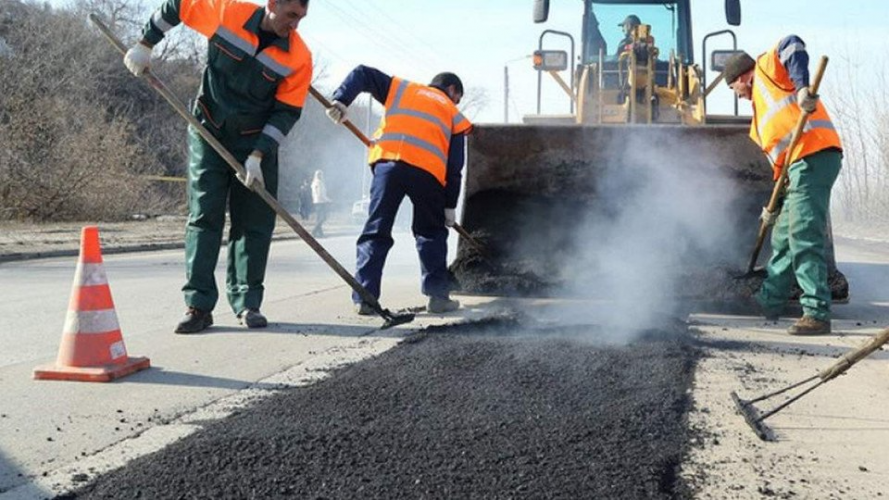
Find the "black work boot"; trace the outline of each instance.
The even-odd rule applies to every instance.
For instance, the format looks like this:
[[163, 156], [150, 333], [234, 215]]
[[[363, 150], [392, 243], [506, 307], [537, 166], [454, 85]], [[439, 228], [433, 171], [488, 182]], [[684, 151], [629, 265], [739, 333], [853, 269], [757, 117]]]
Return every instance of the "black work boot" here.
[[268, 322], [265, 316], [260, 313], [258, 309], [247, 309], [238, 314], [239, 323], [250, 328], [263, 328], [268, 326]]
[[451, 312], [457, 310], [460, 306], [459, 301], [453, 300], [448, 297], [443, 297], [431, 296], [428, 301], [427, 308], [427, 312], [434, 314], [441, 314]]
[[829, 320], [819, 320], [809, 316], [805, 315], [787, 330], [789, 335], [798, 335], [802, 336], [809, 335], [825, 335], [831, 333], [831, 325]]
[[189, 307], [182, 320], [176, 325], [175, 333], [184, 334], [197, 333], [207, 328], [213, 324], [213, 320], [211, 312], [191, 307]]

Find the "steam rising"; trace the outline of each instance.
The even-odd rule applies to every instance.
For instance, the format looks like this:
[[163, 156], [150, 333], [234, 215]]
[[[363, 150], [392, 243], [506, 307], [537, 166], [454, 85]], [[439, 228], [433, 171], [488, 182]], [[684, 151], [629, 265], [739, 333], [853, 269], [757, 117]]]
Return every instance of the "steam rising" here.
[[[566, 284], [564, 292], [569, 295], [606, 298], [608, 303], [606, 307], [576, 311], [567, 320], [613, 325], [621, 329], [635, 330], [656, 327], [667, 315], [675, 312], [678, 297], [685, 289], [696, 286], [693, 269], [723, 265], [735, 252], [739, 242], [733, 241], [737, 214], [732, 214], [733, 185], [719, 169], [715, 153], [702, 144], [687, 145], [688, 137], [671, 137], [666, 129], [657, 141], [636, 138], [631, 135], [590, 154], [594, 157], [611, 158], [598, 183], [595, 206], [584, 214], [571, 251], [561, 272]], [[655, 145], [678, 144], [684, 140], [683, 148], [659, 147]]]

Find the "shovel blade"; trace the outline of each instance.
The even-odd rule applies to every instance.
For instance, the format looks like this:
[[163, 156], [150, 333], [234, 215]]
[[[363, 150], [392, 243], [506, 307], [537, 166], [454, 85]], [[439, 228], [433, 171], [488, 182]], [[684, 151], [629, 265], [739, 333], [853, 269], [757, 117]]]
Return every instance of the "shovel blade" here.
[[403, 324], [410, 323], [415, 319], [415, 315], [411, 313], [399, 314], [394, 314], [387, 310], [384, 313], [385, 322], [381, 327], [381, 329], [386, 329], [394, 327]]

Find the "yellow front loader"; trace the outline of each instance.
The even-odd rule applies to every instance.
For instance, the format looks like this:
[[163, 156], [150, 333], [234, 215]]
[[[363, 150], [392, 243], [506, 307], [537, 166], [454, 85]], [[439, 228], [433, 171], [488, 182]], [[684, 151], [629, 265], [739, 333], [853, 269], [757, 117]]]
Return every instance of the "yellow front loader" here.
[[[750, 117], [737, 115], [738, 101], [727, 100], [734, 113], [708, 114], [707, 103], [721, 76], [705, 87], [705, 70], [694, 61], [689, 0], [583, 0], [579, 58], [575, 59], [575, 36], [562, 31], [544, 30], [532, 58], [538, 74], [537, 114], [524, 116], [522, 124], [479, 124], [469, 139], [462, 225], [489, 250], [483, 260], [466, 241], [459, 241], [458, 256], [451, 270], [464, 293], [541, 296], [563, 295], [608, 298], [620, 287], [644, 289], [650, 282], [667, 283], [670, 289], [656, 291], [687, 300], [730, 301], [751, 294], [758, 286], [757, 279], [740, 282], [731, 278], [742, 271], [756, 239], [762, 207], [769, 199], [773, 185], [768, 161], [748, 136]], [[544, 82], [557, 91], [569, 112], [562, 114], [541, 114], [541, 89]], [[832, 240], [828, 246], [830, 277], [835, 301], [848, 300], [848, 284], [836, 268]], [[728, 0], [725, 10], [727, 24], [740, 24], [740, 3]], [[734, 42], [730, 50], [710, 52], [710, 63], [715, 70], [736, 48]], [[547, 20], [549, 1], [535, 0], [535, 22]], [[736, 39], [728, 28], [704, 36], [702, 52], [715, 37]], [[570, 52], [545, 48], [553, 40], [570, 44]], [[766, 248], [760, 266], [771, 252]]]

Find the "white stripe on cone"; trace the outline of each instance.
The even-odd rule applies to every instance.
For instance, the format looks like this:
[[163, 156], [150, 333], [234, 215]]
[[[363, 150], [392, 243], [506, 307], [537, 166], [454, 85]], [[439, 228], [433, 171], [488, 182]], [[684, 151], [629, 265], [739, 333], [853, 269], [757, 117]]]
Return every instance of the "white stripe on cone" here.
[[86, 311], [76, 311], [68, 310], [64, 330], [64, 334], [100, 334], [119, 330], [119, 323], [114, 309], [106, 309], [108, 310]]
[[108, 283], [103, 264], [100, 263], [94, 264], [79, 262], [76, 269], [74, 280], [74, 286], [88, 286], [103, 285]]

